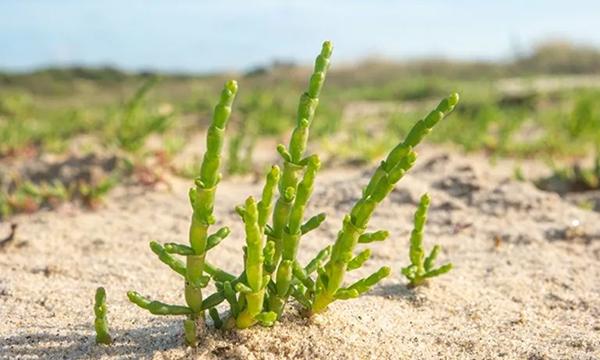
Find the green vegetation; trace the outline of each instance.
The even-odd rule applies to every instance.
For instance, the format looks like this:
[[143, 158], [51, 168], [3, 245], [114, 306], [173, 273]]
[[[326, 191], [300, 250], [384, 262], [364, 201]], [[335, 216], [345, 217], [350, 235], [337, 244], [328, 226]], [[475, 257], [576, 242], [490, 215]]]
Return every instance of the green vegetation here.
[[[416, 154], [413, 150], [440, 120], [452, 112], [459, 99], [457, 94], [453, 94], [441, 102], [438, 106], [423, 119], [418, 121], [411, 129], [403, 142], [396, 146], [376, 170], [368, 184], [364, 189], [361, 199], [354, 205], [350, 213], [344, 219], [343, 227], [332, 249], [331, 257], [317, 278], [316, 293], [312, 307], [312, 311], [317, 312], [323, 311], [329, 303], [337, 299], [345, 299], [357, 297], [366, 291], [381, 279], [389, 274], [389, 268], [383, 267], [371, 276], [360, 280], [348, 287], [343, 288], [342, 284], [346, 270], [352, 264], [351, 268], [355, 268], [357, 263], [364, 263], [360, 254], [358, 259], [354, 258], [352, 253], [356, 244], [361, 242], [361, 238], [376, 207], [393, 189], [395, 185], [413, 165], [416, 160]], [[368, 242], [380, 237], [369, 235], [363, 238], [363, 242]]]
[[308, 91], [303, 93], [300, 99], [296, 118], [297, 122], [292, 134], [287, 148], [283, 145], [279, 145], [277, 149], [284, 161], [284, 165], [280, 181], [278, 186], [279, 194], [273, 213], [272, 225], [268, 235], [268, 241], [274, 249], [272, 257], [269, 262], [269, 273], [275, 274], [275, 291], [271, 292], [269, 299], [269, 307], [279, 318], [291, 292], [292, 269], [301, 235], [301, 227], [306, 205], [311, 195], [315, 176], [320, 166], [320, 161], [316, 155], [304, 158], [309, 134], [309, 129], [319, 102], [319, 97], [329, 65], [332, 47], [327, 41], [323, 46], [321, 53], [316, 59], [313, 73], [310, 79]]
[[[391, 273], [387, 265], [372, 274], [349, 285], [344, 285], [345, 273], [362, 267], [370, 257], [370, 248], [354, 253], [357, 245], [386, 240], [388, 231], [366, 232], [370, 219], [378, 205], [388, 196], [398, 182], [416, 161], [415, 148], [438, 122], [454, 110], [459, 95], [453, 94], [441, 101], [438, 106], [409, 130], [405, 139], [394, 148], [376, 170], [360, 198], [345, 217], [340, 231], [333, 245], [325, 247], [305, 266], [300, 264], [297, 254], [302, 236], [319, 227], [325, 219], [325, 213], [306, 218], [305, 211], [312, 194], [314, 181], [321, 164], [317, 155], [305, 155], [309, 134], [329, 65], [333, 45], [326, 41], [316, 61], [307, 91], [301, 95], [296, 116], [296, 125], [290, 137], [289, 146], [280, 145], [276, 148], [283, 160], [282, 170], [274, 164], [266, 175], [265, 184], [259, 202], [250, 195], [243, 205], [236, 208], [244, 224], [246, 243], [243, 249], [244, 271], [236, 276], [209, 263], [206, 258], [208, 251], [218, 245], [229, 233], [229, 228], [223, 227], [209, 236], [209, 227], [216, 222], [213, 213], [216, 189], [221, 177], [219, 172], [225, 132], [233, 101], [237, 93], [237, 82], [227, 82], [213, 114], [213, 120], [206, 135], [207, 147], [195, 185], [190, 191], [190, 200], [193, 208], [188, 245], [170, 243], [163, 245], [153, 241], [149, 245], [160, 260], [185, 279], [185, 306], [167, 304], [147, 298], [133, 291], [128, 292], [130, 301], [156, 315], [185, 315], [184, 328], [186, 342], [191, 346], [198, 346], [198, 335], [205, 325], [207, 309], [215, 327], [246, 328], [254, 325], [271, 326], [280, 319], [290, 299], [294, 299], [311, 314], [324, 312], [333, 301], [357, 298]], [[230, 309], [228, 317], [224, 321], [215, 306], [227, 301]], [[217, 291], [205, 298], [202, 290], [213, 280]], [[423, 201], [419, 213], [421, 235], [426, 208]], [[185, 257], [185, 263], [179, 260], [175, 255]]]
[[106, 318], [107, 311], [106, 302], [106, 292], [103, 287], [99, 287], [96, 291], [95, 296], [95, 300], [94, 309], [95, 319], [94, 323], [96, 334], [96, 344], [104, 344], [108, 345], [112, 343], [112, 339], [109, 332], [107, 319]]
[[56, 94], [50, 99], [41, 98], [22, 90], [0, 91], [0, 157], [39, 152], [63, 152], [67, 149], [69, 141], [79, 135], [88, 134], [95, 134], [100, 142], [108, 147], [116, 145], [127, 151], [136, 151], [141, 148], [145, 139], [152, 133], [162, 133], [170, 127], [173, 110], [168, 105], [155, 107], [147, 105], [145, 101], [150, 90], [154, 88], [159, 80], [155, 78], [149, 78], [137, 89], [132, 97], [121, 106], [114, 107], [109, 104], [93, 105], [93, 99], [81, 99], [84, 105], [63, 104], [67, 100]]
[[[452, 88], [468, 99], [457, 112], [453, 126], [441, 125], [442, 130], [433, 135], [431, 141], [457, 144], [469, 151], [483, 150], [493, 154], [522, 157], [543, 154], [547, 156], [577, 156], [588, 151], [598, 140], [598, 106], [594, 99], [598, 96], [600, 85], [562, 76], [596, 71], [600, 67], [599, 52], [562, 43], [541, 45], [531, 54], [507, 64], [421, 61], [398, 64], [369, 62], [330, 73], [329, 85], [331, 90], [318, 110], [321, 121], [315, 124], [313, 134], [316, 139], [329, 141], [332, 134], [349, 133], [351, 137], [375, 140], [363, 147], [367, 153], [346, 151], [341, 156], [346, 160], [368, 161], [381, 155], [394, 138], [405, 135], [414, 116], [428, 109], [433, 99], [443, 96], [446, 89]], [[0, 76], [0, 154], [5, 156], [33, 150], [59, 152], [65, 150], [70, 139], [84, 133], [96, 135], [105, 146], [116, 145], [128, 151], [140, 151], [147, 136], [154, 133], [185, 139], [190, 129], [207, 126], [198, 117], [204, 118], [210, 111], [210, 97], [222, 82], [222, 76], [162, 76], [159, 83], [154, 76], [121, 73], [113, 69], [75, 69], [47, 70], [29, 74]], [[247, 74], [243, 79], [249, 91], [237, 100], [242, 118], [238, 126], [257, 136], [282, 136], [293, 124], [294, 96], [301, 88], [300, 76], [289, 78], [289, 70], [300, 71], [288, 66], [276, 66]], [[373, 115], [361, 114], [361, 105], [372, 106], [393, 105], [389, 111], [384, 106]], [[246, 156], [243, 145], [232, 159], [243, 166]], [[381, 133], [361, 133], [366, 122]], [[549, 84], [545, 84], [546, 74], [558, 74]]]
[[252, 170], [252, 155], [257, 139], [257, 135], [255, 130], [253, 127], [253, 119], [246, 119], [245, 121], [241, 121], [236, 133], [230, 142], [228, 147], [227, 170], [228, 174], [243, 174]]
[[[231, 113], [231, 107], [237, 91], [237, 84], [234, 80], [225, 85], [219, 102], [215, 108], [212, 122], [207, 132], [207, 148], [203, 159], [199, 177], [195, 181], [195, 187], [190, 189], [189, 196], [193, 211], [192, 219], [189, 233], [189, 246], [174, 244], [170, 244], [164, 248], [154, 241], [149, 245], [161, 261], [185, 278], [185, 297], [187, 306], [176, 306], [148, 300], [137, 293], [132, 291], [127, 294], [132, 302], [154, 314], [171, 315], [189, 315], [184, 324], [187, 343], [191, 346], [196, 346], [196, 320], [204, 320], [204, 311], [210, 307], [204, 301], [202, 291], [208, 284], [210, 278], [204, 274], [205, 268], [205, 259], [207, 251], [218, 244], [229, 232], [229, 228], [223, 228], [208, 236], [209, 226], [215, 223], [213, 212], [216, 187], [220, 179], [219, 170], [225, 130]], [[176, 254], [185, 256], [186, 261], [185, 265], [171, 255]]]
[[425, 251], [423, 247], [423, 241], [424, 229], [427, 218], [427, 213], [430, 202], [430, 198], [428, 194], [424, 194], [421, 198], [418, 208], [414, 216], [414, 227], [411, 233], [410, 242], [409, 257], [412, 264], [402, 269], [402, 273], [409, 281], [409, 287], [415, 287], [424, 284], [427, 279], [447, 273], [454, 267], [450, 262], [435, 269], [435, 261], [441, 249], [440, 245], [435, 245], [429, 255], [425, 258]]
[[[562, 122], [557, 121], [551, 125], [556, 128], [555, 142], [567, 142], [575, 146], [579, 143], [589, 144], [587, 149], [588, 156], [570, 166], [559, 165], [551, 161], [555, 173], [549, 178], [539, 180], [536, 185], [544, 189], [565, 193], [571, 191], [578, 191], [595, 190], [600, 188], [600, 104], [597, 100], [600, 95], [600, 91], [596, 90], [576, 91], [569, 113]], [[584, 164], [587, 160], [591, 164]]]
[[[534, 158], [551, 163], [556, 170], [549, 187], [546, 180], [533, 179], [544, 189], [558, 189], [562, 192], [595, 189], [599, 187], [590, 153], [597, 153], [600, 146], [600, 95], [600, 79], [592, 75], [600, 68], [600, 51], [562, 43], [546, 43], [510, 63], [459, 62], [430, 60], [395, 63], [371, 61], [335, 71], [328, 74], [328, 91], [316, 112], [320, 120], [311, 126], [312, 146], [320, 151], [322, 161], [327, 163], [370, 164], [386, 154], [386, 150], [396, 144], [396, 139], [408, 135], [413, 119], [426, 111], [450, 89], [461, 93], [466, 100], [455, 113], [452, 124], [441, 123], [438, 130], [427, 139], [431, 142], [456, 145], [462, 150], [483, 152], [493, 157]], [[199, 161], [174, 162], [194, 134], [206, 129], [211, 108], [211, 95], [218, 91], [224, 79], [221, 75], [196, 76], [170, 75], [139, 74], [127, 74], [111, 68], [95, 69], [73, 68], [42, 70], [27, 74], [0, 74], [0, 161], [38, 157], [46, 153], [107, 152], [129, 160], [136, 165], [152, 162], [156, 146], [163, 148], [158, 168], [192, 179], [199, 170]], [[232, 122], [237, 131], [226, 145], [225, 167], [227, 174], [241, 174], [266, 168], [253, 154], [266, 138], [280, 140], [294, 126], [295, 94], [302, 91], [305, 68], [278, 64], [240, 75], [247, 89], [236, 101], [239, 112]], [[15, 206], [7, 204], [19, 196], [16, 187], [0, 184], [4, 192], [0, 197], [0, 209], [12, 213], [38, 208], [37, 201], [19, 201]]]
[[21, 212], [28, 213], [34, 212], [43, 206], [55, 206], [59, 203], [64, 201], [70, 198], [71, 193], [60, 181], [46, 182], [42, 182], [39, 186], [29, 181], [25, 181], [17, 185], [13, 191], [9, 192], [0, 189], [0, 219], [5, 218], [12, 214]]
[[37, 183], [27, 180], [23, 181], [19, 180], [14, 180], [0, 188], [0, 219], [4, 219], [14, 214], [23, 213], [31, 213], [43, 208], [55, 208], [66, 201], [77, 199], [86, 207], [92, 209], [96, 208], [103, 203], [103, 199], [108, 193], [126, 174], [127, 170], [120, 167], [112, 171], [110, 175], [89, 181], [80, 180], [76, 182], [65, 183], [57, 178], [49, 182], [44, 180]]
[[593, 158], [593, 164], [589, 167], [585, 167], [577, 163], [570, 167], [559, 167], [554, 165], [553, 174], [549, 177], [537, 180], [535, 183], [539, 188], [563, 194], [570, 192], [578, 192], [583, 191], [596, 190], [600, 188], [600, 153]]
[[109, 124], [108, 128], [109, 136], [113, 137], [113, 133], [118, 145], [122, 148], [129, 151], [138, 151], [144, 144], [145, 139], [152, 133], [160, 133], [165, 131], [169, 125], [169, 120], [172, 113], [167, 109], [162, 111], [158, 110], [151, 112], [143, 106], [143, 102], [148, 93], [157, 83], [157, 78], [152, 78], [147, 81], [137, 90], [132, 99], [127, 102], [122, 110], [115, 117], [114, 124]]

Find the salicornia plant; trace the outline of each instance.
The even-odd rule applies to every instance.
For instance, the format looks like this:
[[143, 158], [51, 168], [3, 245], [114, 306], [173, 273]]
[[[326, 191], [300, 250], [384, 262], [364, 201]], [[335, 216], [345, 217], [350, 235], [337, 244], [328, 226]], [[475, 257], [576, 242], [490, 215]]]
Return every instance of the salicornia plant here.
[[108, 324], [106, 317], [107, 310], [106, 303], [106, 293], [104, 287], [100, 287], [96, 289], [95, 298], [95, 302], [94, 306], [95, 320], [94, 322], [96, 335], [96, 343], [101, 344], [107, 344], [107, 345], [112, 343], [112, 339], [109, 333]]
[[[236, 327], [245, 328], [259, 322], [267, 326], [271, 326], [278, 316], [273, 312], [265, 311], [263, 306], [267, 287], [270, 281], [270, 275], [265, 273], [264, 268], [265, 257], [263, 253], [265, 245], [265, 237], [264, 232], [267, 218], [270, 216], [273, 193], [280, 176], [279, 168], [274, 166], [268, 175], [263, 192], [261, 201], [257, 204], [251, 196], [247, 199], [244, 207], [237, 207], [237, 211], [242, 218], [245, 225], [246, 243], [244, 258], [245, 272], [245, 279], [236, 284], [235, 288], [240, 294], [239, 300], [229, 296], [232, 306], [237, 310], [232, 314], [236, 321]], [[228, 287], [232, 285], [228, 283]]]
[[446, 273], [452, 269], [453, 266], [450, 262], [435, 269], [435, 261], [441, 249], [440, 245], [435, 245], [429, 255], [425, 258], [425, 252], [423, 248], [423, 241], [424, 229], [427, 218], [427, 213], [430, 202], [430, 198], [428, 194], [424, 194], [421, 198], [418, 208], [414, 216], [414, 227], [411, 233], [410, 242], [409, 257], [412, 264], [402, 269], [402, 274], [410, 281], [408, 286], [413, 287], [421, 285], [428, 279]]
[[[215, 222], [213, 211], [216, 187], [220, 179], [219, 169], [224, 138], [224, 132], [231, 113], [231, 107], [237, 91], [237, 85], [236, 81], [230, 81], [225, 86], [222, 92], [220, 101], [215, 108], [212, 122], [207, 132], [207, 149], [204, 155], [199, 177], [195, 179], [195, 187], [190, 189], [189, 196], [193, 211], [189, 233], [189, 246], [178, 244], [168, 244], [164, 247], [154, 241], [150, 245], [152, 250], [166, 265], [185, 278], [185, 298], [187, 306], [170, 305], [148, 299], [133, 291], [129, 292], [128, 296], [131, 301], [154, 314], [165, 315], [187, 315], [184, 325], [187, 342], [191, 345], [196, 345], [197, 320], [203, 321], [205, 310], [211, 306], [203, 306], [203, 298], [202, 289], [208, 285], [210, 277], [204, 274], [206, 252], [215, 246], [230, 233], [226, 226], [209, 235], [209, 227]], [[186, 259], [185, 265], [170, 254], [183, 255]]]
[[[362, 253], [354, 257], [353, 252], [358, 243], [365, 243], [386, 238], [386, 232], [374, 233], [365, 233], [369, 220], [377, 206], [393, 189], [395, 185], [413, 165], [416, 159], [416, 154], [413, 150], [438, 122], [453, 110], [458, 101], [458, 94], [453, 94], [441, 102], [434, 111], [430, 113], [423, 119], [417, 122], [409, 132], [404, 141], [395, 147], [381, 163], [364, 189], [362, 196], [355, 204], [349, 214], [345, 216], [342, 227], [332, 249], [330, 259], [323, 268], [319, 268], [316, 282], [308, 294], [314, 297], [311, 303], [311, 311], [320, 312], [327, 308], [328, 304], [337, 299], [355, 298], [366, 291], [380, 280], [388, 275], [391, 270], [387, 267], [383, 267], [368, 277], [360, 280], [347, 287], [343, 287], [343, 283], [345, 272], [361, 266], [367, 256]], [[310, 281], [304, 285], [311, 285]]]
[[[185, 306], [172, 305], [150, 300], [134, 292], [127, 293], [131, 301], [154, 314], [165, 315], [185, 315], [184, 329], [187, 342], [193, 346], [197, 343], [198, 326], [203, 322], [207, 311], [215, 326], [245, 328], [258, 324], [270, 326], [281, 317], [287, 303], [293, 298], [311, 314], [325, 311], [333, 301], [354, 298], [365, 292], [390, 273], [389, 267], [383, 267], [371, 275], [348, 285], [343, 284], [346, 272], [360, 268], [369, 259], [371, 251], [367, 248], [355, 254], [356, 246], [384, 240], [389, 236], [387, 231], [366, 232], [372, 214], [416, 160], [414, 149], [436, 124], [453, 110], [458, 101], [458, 94], [453, 94], [445, 99], [429, 114], [412, 128], [404, 141], [397, 145], [380, 165], [363, 191], [362, 196], [345, 217], [340, 231], [334, 244], [323, 248], [306, 266], [299, 263], [297, 254], [302, 236], [322, 225], [326, 214], [318, 214], [306, 219], [305, 212], [313, 191], [313, 184], [321, 163], [317, 155], [305, 155], [309, 133], [329, 65], [332, 48], [331, 42], [325, 42], [317, 58], [307, 91], [300, 98], [294, 129], [288, 146], [278, 145], [277, 150], [283, 159], [283, 167], [274, 166], [268, 172], [260, 201], [249, 196], [243, 205], [235, 208], [244, 223], [246, 245], [243, 249], [244, 270], [238, 275], [231, 274], [206, 262], [206, 253], [230, 233], [226, 226], [209, 236], [208, 227], [214, 223], [213, 210], [216, 187], [220, 178], [219, 170], [223, 135], [237, 88], [235, 81], [227, 83], [216, 108], [207, 136], [207, 148], [195, 186], [190, 192], [193, 211], [189, 245], [150, 243], [151, 248], [161, 261], [185, 278]], [[225, 301], [230, 305], [226, 320], [222, 320], [216, 306]], [[217, 291], [205, 298], [202, 292], [212, 278]], [[186, 256], [185, 264], [173, 255]]]

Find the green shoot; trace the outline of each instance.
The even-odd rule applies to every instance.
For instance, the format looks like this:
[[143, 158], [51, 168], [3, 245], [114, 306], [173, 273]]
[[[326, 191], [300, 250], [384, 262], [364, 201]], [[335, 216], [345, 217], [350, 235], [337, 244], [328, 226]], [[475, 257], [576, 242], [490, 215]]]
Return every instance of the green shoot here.
[[103, 287], [99, 287], [96, 291], [95, 296], [95, 302], [94, 306], [95, 320], [94, 322], [96, 335], [96, 344], [104, 344], [108, 345], [112, 343], [112, 339], [109, 333], [108, 324], [106, 317], [107, 312], [106, 301], [106, 292]]
[[454, 267], [450, 262], [435, 269], [435, 261], [441, 249], [440, 245], [435, 245], [429, 255], [425, 258], [425, 252], [423, 248], [423, 241], [424, 229], [427, 218], [427, 213], [430, 202], [430, 198], [428, 194], [424, 194], [421, 198], [418, 208], [414, 216], [414, 227], [411, 233], [410, 242], [409, 257], [412, 264], [402, 269], [402, 273], [409, 281], [409, 287], [415, 287], [424, 284], [427, 279], [447, 273]]
[[[128, 293], [129, 299], [138, 306], [147, 310], [154, 314], [167, 315], [187, 315], [188, 319], [184, 323], [186, 342], [191, 346], [196, 346], [197, 342], [198, 322], [204, 327], [205, 310], [211, 307], [204, 302], [202, 291], [208, 284], [210, 277], [204, 274], [206, 253], [229, 233], [228, 229], [222, 229], [209, 236], [209, 227], [215, 222], [213, 211], [216, 187], [221, 177], [219, 171], [225, 130], [231, 113], [231, 107], [237, 92], [237, 85], [236, 81], [230, 81], [225, 86], [221, 94], [220, 101], [216, 106], [213, 115], [213, 120], [208, 130], [207, 139], [207, 147], [200, 170], [200, 176], [195, 179], [195, 186], [189, 190], [189, 197], [193, 211], [189, 233], [189, 246], [176, 244], [168, 244], [167, 249], [154, 241], [150, 245], [152, 250], [160, 260], [185, 278], [185, 293], [186, 306], [171, 305], [149, 300], [133, 291]], [[183, 255], [186, 259], [185, 264], [171, 254]]]
[[256, 203], [252, 197], [247, 198], [244, 208], [238, 207], [238, 212], [244, 221], [246, 237], [245, 266], [245, 281], [239, 281], [234, 288], [240, 293], [236, 308], [236, 327], [245, 328], [253, 325], [258, 322], [267, 326], [272, 325], [276, 317], [276, 313], [264, 311], [263, 306], [265, 295], [270, 279], [270, 275], [265, 273], [265, 258], [264, 254], [265, 242], [265, 228], [267, 219], [271, 216], [273, 195], [280, 177], [280, 171], [277, 166], [273, 166], [267, 177], [260, 202]]
[[[385, 197], [392, 191], [396, 184], [413, 165], [416, 160], [416, 154], [413, 150], [430, 131], [435, 125], [453, 110], [459, 99], [457, 94], [453, 94], [441, 101], [438, 106], [423, 119], [417, 122], [408, 133], [404, 141], [397, 145], [375, 171], [368, 184], [363, 190], [362, 197], [354, 205], [351, 211], [344, 219], [342, 228], [332, 249], [330, 259], [323, 267], [318, 269], [318, 276], [313, 286], [308, 288], [308, 294], [314, 296], [311, 306], [311, 311], [315, 313], [324, 311], [330, 303], [338, 299], [347, 299], [357, 297], [388, 275], [391, 270], [387, 267], [383, 267], [371, 275], [347, 287], [343, 287], [343, 280], [349, 264], [354, 260], [353, 250], [365, 232], [373, 212]], [[384, 233], [370, 238], [363, 238], [363, 242], [380, 238]]]
[[[272, 271], [276, 273], [275, 282], [275, 291], [270, 291], [269, 308], [280, 316], [292, 290], [292, 268], [301, 236], [301, 222], [304, 216], [304, 210], [312, 192], [312, 186], [316, 173], [321, 165], [317, 155], [303, 159], [307, 144], [309, 133], [309, 129], [319, 102], [319, 97], [328, 70], [333, 47], [330, 42], [325, 42], [319, 55], [315, 61], [314, 71], [310, 79], [308, 90], [301, 96], [298, 107], [296, 126], [292, 133], [288, 148], [281, 144], [277, 149], [284, 161], [283, 172], [278, 186], [279, 194], [274, 210], [271, 230], [268, 237], [268, 242], [273, 242], [274, 250], [272, 262], [275, 266]], [[300, 185], [300, 176], [304, 170], [303, 178]]]

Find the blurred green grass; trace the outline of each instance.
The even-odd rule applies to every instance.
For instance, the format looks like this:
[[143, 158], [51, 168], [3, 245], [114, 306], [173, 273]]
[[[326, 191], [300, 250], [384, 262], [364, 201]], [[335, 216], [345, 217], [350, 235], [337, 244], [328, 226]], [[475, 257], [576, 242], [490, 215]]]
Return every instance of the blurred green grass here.
[[[457, 62], [439, 60], [417, 61], [402, 64], [370, 61], [351, 67], [333, 68], [329, 76], [313, 130], [313, 136], [323, 137], [349, 130], [355, 134], [361, 129], [347, 129], [360, 123], [360, 119], [348, 122], [344, 113], [351, 105], [389, 103], [398, 105], [393, 113], [383, 111], [380, 119], [368, 118], [369, 123], [378, 122], [386, 134], [402, 135], [410, 121], [423, 115], [433, 101], [453, 91], [460, 92], [462, 101], [451, 121], [435, 134], [433, 141], [455, 143], [469, 151], [483, 150], [505, 156], [554, 155], [581, 155], [589, 145], [598, 142], [598, 105], [594, 100], [600, 91], [600, 84], [578, 88], [569, 85], [566, 77], [564, 87], [554, 85], [547, 89], [529, 84], [539, 78], [599, 72], [600, 68], [600, 54], [592, 49], [560, 43], [542, 45], [531, 55], [507, 63]], [[94, 134], [107, 146], [117, 146], [128, 151], [138, 151], [151, 133], [163, 133], [176, 126], [183, 135], [191, 129], [205, 127], [220, 87], [225, 79], [232, 77], [239, 79], [241, 88], [235, 111], [244, 121], [251, 122], [256, 135], [281, 136], [293, 123], [298, 98], [305, 85], [308, 70], [284, 64], [255, 69], [245, 74], [224, 74], [211, 76], [161, 75], [159, 82], [156, 75], [147, 73], [129, 74], [111, 68], [89, 69], [84, 68], [50, 69], [24, 74], [0, 74], [0, 157], [33, 146], [43, 151], [60, 152], [67, 147], [63, 144], [79, 134]], [[509, 91], [502, 86], [503, 79], [516, 78], [522, 89]]]
[[[451, 118], [439, 126], [429, 139], [433, 142], [454, 145], [465, 151], [480, 151], [495, 157], [534, 158], [544, 160], [556, 167], [556, 173], [575, 174], [556, 165], [562, 160], [597, 157], [600, 147], [600, 79], [600, 53], [594, 49], [562, 43], [543, 44], [529, 55], [505, 62], [464, 62], [433, 60], [396, 63], [368, 61], [352, 66], [338, 66], [334, 63], [326, 83], [312, 130], [311, 140], [333, 159], [345, 162], [373, 162], [406, 133], [411, 124], [426, 113], [437, 100], [456, 90], [461, 96], [461, 103]], [[240, 82], [240, 91], [235, 106], [227, 169], [231, 174], [251, 171], [252, 152], [261, 137], [282, 138], [293, 125], [299, 96], [304, 89], [310, 69], [284, 64], [276, 65], [254, 69], [244, 74], [192, 75], [138, 73], [132, 74], [109, 68], [90, 69], [84, 68], [48, 69], [22, 74], [0, 74], [0, 159], [34, 154], [64, 153], [75, 138], [83, 135], [93, 138], [105, 150], [130, 154], [137, 162], [147, 154], [146, 142], [153, 134], [162, 137], [167, 158], [172, 158], [195, 133], [206, 128], [222, 83], [231, 77]], [[193, 167], [175, 173], [188, 174]], [[597, 185], [597, 178], [586, 182]]]

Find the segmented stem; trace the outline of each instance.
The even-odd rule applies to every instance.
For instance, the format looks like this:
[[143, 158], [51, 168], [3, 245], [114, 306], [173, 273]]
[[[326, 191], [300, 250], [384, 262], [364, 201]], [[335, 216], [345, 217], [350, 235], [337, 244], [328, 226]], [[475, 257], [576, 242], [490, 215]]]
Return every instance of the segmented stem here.
[[[187, 306], [171, 305], [149, 299], [133, 291], [128, 292], [128, 297], [130, 301], [153, 314], [162, 315], [185, 315], [189, 316], [184, 322], [186, 341], [190, 346], [196, 346], [199, 321], [204, 327], [204, 311], [220, 303], [224, 298], [219, 294], [203, 299], [202, 289], [207, 286], [210, 277], [204, 274], [205, 269], [209, 275], [216, 277], [227, 278], [232, 276], [205, 263], [206, 252], [215, 246], [227, 236], [230, 232], [227, 227], [222, 228], [212, 235], [208, 236], [208, 229], [215, 221], [213, 214], [216, 187], [220, 178], [219, 170], [224, 138], [224, 132], [230, 116], [232, 104], [237, 92], [237, 82], [231, 80], [225, 84], [219, 101], [214, 110], [212, 122], [208, 130], [206, 151], [203, 158], [199, 177], [195, 179], [195, 186], [189, 190], [189, 198], [193, 210], [189, 232], [189, 240], [190, 246], [179, 244], [170, 243], [163, 246], [156, 242], [151, 242], [150, 247], [160, 260], [185, 278], [185, 288], [184, 293]], [[171, 254], [178, 254], [186, 257], [185, 264]]]
[[[241, 291], [246, 305], [235, 321], [238, 328], [245, 328], [251, 326], [257, 322], [256, 317], [262, 312], [265, 288], [269, 280], [269, 276], [264, 276], [263, 271], [263, 265], [264, 259], [263, 254], [264, 236], [259, 225], [259, 216], [256, 203], [253, 197], [248, 197], [243, 211], [241, 211], [245, 225], [246, 239], [245, 271], [246, 273], [246, 284], [240, 283], [236, 288]], [[272, 186], [272, 182], [267, 181], [266, 187]]]
[[[317, 292], [312, 308], [312, 312], [320, 312], [325, 310], [329, 304], [336, 299], [336, 294], [341, 288], [348, 265], [353, 258], [353, 251], [363, 234], [374, 211], [378, 205], [393, 189], [395, 185], [413, 165], [416, 159], [416, 153], [412, 150], [431, 130], [441, 119], [452, 111], [458, 102], [458, 94], [453, 94], [441, 101], [436, 108], [423, 119], [418, 121], [409, 132], [404, 141], [394, 148], [376, 170], [363, 192], [362, 197], [356, 202], [351, 211], [344, 219], [342, 228], [333, 247], [330, 259], [318, 276], [317, 283]], [[347, 298], [357, 295], [350, 290], [338, 293], [337, 298], [343, 297]], [[386, 275], [385, 270], [378, 275]], [[363, 237], [363, 241], [371, 240]]]
[[296, 126], [293, 130], [287, 151], [282, 145], [278, 149], [284, 159], [283, 172], [278, 186], [279, 194], [274, 210], [272, 231], [267, 239], [275, 243], [274, 263], [279, 263], [283, 248], [282, 239], [289, 215], [299, 179], [300, 173], [303, 169], [301, 162], [306, 149], [310, 126], [314, 117], [315, 111], [318, 105], [320, 93], [327, 73], [333, 48], [331, 43], [327, 41], [323, 43], [321, 52], [316, 59], [313, 73], [311, 77], [308, 89], [301, 97], [298, 106]]
[[[268, 324], [272, 315], [264, 315], [263, 308], [266, 289], [271, 277], [265, 273], [265, 257], [269, 257], [268, 262], [272, 261], [274, 243], [265, 244], [265, 237], [264, 233], [267, 219], [271, 216], [273, 197], [280, 174], [278, 166], [273, 166], [266, 177], [261, 199], [257, 204], [252, 196], [247, 199], [243, 208], [239, 207], [236, 209], [244, 221], [246, 237], [245, 266], [244, 275], [233, 281], [228, 280], [223, 283], [222, 293], [229, 303], [238, 328], [245, 328], [253, 325], [257, 322]], [[235, 281], [235, 289], [241, 292], [239, 302], [235, 297], [232, 286]]]
[[99, 287], [96, 291], [95, 296], [95, 302], [94, 306], [95, 320], [94, 322], [96, 334], [96, 343], [100, 344], [104, 344], [108, 345], [112, 343], [112, 339], [109, 332], [107, 319], [106, 318], [107, 309], [106, 304], [106, 292], [103, 287]]
[[[206, 251], [217, 244], [226, 234], [218, 235], [209, 242], [208, 229], [214, 222], [213, 212], [216, 186], [220, 179], [219, 170], [224, 139], [224, 132], [232, 110], [232, 106], [238, 87], [236, 81], [230, 81], [225, 84], [219, 102], [214, 109], [212, 122], [208, 129], [206, 151], [204, 155], [199, 176], [195, 181], [195, 188], [190, 189], [190, 200], [193, 210], [189, 236], [190, 245], [194, 253], [193, 255], [187, 255], [185, 280], [185, 297], [187, 305], [193, 311], [192, 318], [205, 319], [202, 307], [202, 288], [206, 286], [206, 281], [203, 274], [204, 270]], [[228, 229], [224, 232], [228, 233]]]
[[452, 264], [450, 263], [443, 265], [436, 269], [434, 269], [436, 259], [441, 249], [440, 245], [435, 245], [429, 255], [425, 258], [425, 252], [423, 246], [424, 227], [427, 220], [427, 213], [430, 202], [430, 198], [428, 194], [424, 194], [421, 198], [417, 209], [414, 215], [414, 224], [410, 239], [409, 258], [412, 264], [402, 269], [402, 273], [409, 281], [409, 287], [413, 287], [421, 285], [429, 278], [444, 274], [452, 269]]
[[305, 209], [312, 194], [315, 177], [317, 172], [320, 167], [320, 162], [318, 156], [314, 155], [306, 159], [307, 166], [302, 180], [298, 185], [296, 195], [290, 211], [288, 222], [283, 234], [282, 249], [282, 258], [277, 270], [276, 283], [276, 292], [270, 295], [270, 300], [271, 310], [280, 316], [290, 294], [290, 288], [292, 280], [292, 265], [296, 260], [299, 243], [302, 233], [302, 223], [304, 216]]

